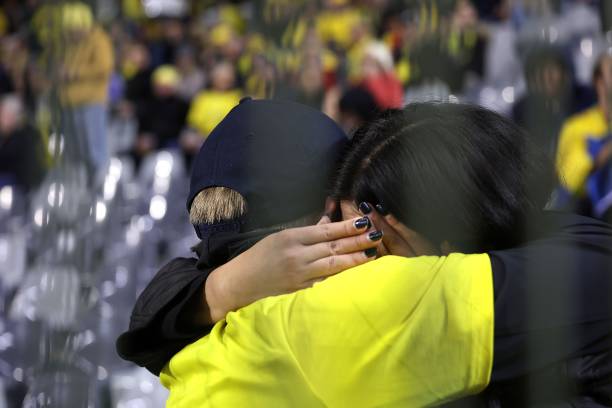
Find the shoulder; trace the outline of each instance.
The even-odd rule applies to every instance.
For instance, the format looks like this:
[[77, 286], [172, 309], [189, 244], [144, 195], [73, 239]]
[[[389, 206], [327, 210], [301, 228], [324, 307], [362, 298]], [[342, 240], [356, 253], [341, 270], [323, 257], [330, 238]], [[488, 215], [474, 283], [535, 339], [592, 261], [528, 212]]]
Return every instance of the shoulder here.
[[605, 120], [601, 111], [597, 106], [591, 108], [587, 109], [568, 118], [563, 127], [563, 132], [583, 132], [587, 131], [592, 132], [605, 132]]
[[[399, 272], [426, 273], [449, 269], [463, 269], [468, 268], [476, 264], [485, 264], [489, 262], [487, 254], [471, 254], [453, 253], [446, 256], [433, 256], [403, 257], [390, 255], [381, 257], [374, 261], [356, 267], [343, 272], [346, 274], [357, 273], [361, 274], [366, 273], [381, 273], [385, 274]], [[338, 277], [342, 277], [341, 273]]]
[[408, 258], [396, 256], [386, 256], [340, 273], [314, 285], [313, 287], [289, 294], [261, 300], [246, 308], [258, 309], [270, 312], [287, 309], [294, 313], [300, 310], [322, 315], [340, 313], [344, 315], [355, 314], [359, 316], [375, 314], [379, 315], [384, 314], [383, 310], [393, 306], [399, 310], [411, 310], [418, 301], [426, 292], [452, 286], [456, 287], [458, 293], [469, 287], [485, 287], [491, 284], [491, 263], [488, 254], [477, 254], [469, 255], [456, 253], [448, 256], [425, 256]]

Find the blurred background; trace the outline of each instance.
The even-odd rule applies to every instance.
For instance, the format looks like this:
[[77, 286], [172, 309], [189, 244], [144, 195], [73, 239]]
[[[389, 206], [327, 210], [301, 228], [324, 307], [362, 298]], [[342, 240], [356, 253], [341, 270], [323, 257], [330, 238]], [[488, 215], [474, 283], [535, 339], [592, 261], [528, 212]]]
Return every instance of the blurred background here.
[[196, 240], [184, 206], [191, 160], [211, 130], [243, 96], [298, 101], [322, 110], [338, 122], [349, 134], [380, 111], [414, 101], [438, 100], [479, 103], [516, 120], [555, 158], [562, 181], [549, 206], [610, 220], [612, 181], [610, 132], [612, 81], [612, 2], [605, 0], [263, 0], [240, 1], [174, 0], [93, 0], [81, 2], [53, 0], [3, 0], [0, 6], [0, 407], [163, 407], [166, 394], [152, 375], [117, 358], [113, 341], [127, 327], [135, 297], [162, 264], [175, 256], [188, 256]]

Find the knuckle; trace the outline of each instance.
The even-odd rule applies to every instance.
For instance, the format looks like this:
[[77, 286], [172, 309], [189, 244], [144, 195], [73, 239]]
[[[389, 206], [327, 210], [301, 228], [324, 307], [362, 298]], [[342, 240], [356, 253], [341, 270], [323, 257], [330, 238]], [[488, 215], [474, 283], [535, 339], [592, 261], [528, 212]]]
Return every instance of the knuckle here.
[[338, 253], [339, 245], [336, 241], [330, 241], [328, 244], [330, 254], [332, 255], [336, 255]]
[[354, 239], [353, 238], [355, 248], [361, 248], [363, 240], [363, 237], [361, 236], [355, 236]]
[[331, 228], [329, 224], [323, 224], [322, 226], [324, 235], [327, 240], [330, 240], [332, 236], [332, 233]]
[[335, 256], [330, 256], [328, 259], [327, 265], [328, 271], [333, 271], [337, 263], [337, 256], [333, 255]]

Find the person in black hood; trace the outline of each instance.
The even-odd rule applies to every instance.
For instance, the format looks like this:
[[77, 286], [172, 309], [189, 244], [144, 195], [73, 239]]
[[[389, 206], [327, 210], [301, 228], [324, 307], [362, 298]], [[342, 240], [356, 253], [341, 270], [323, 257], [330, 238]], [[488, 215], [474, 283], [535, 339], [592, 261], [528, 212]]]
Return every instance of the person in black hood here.
[[[265, 237], [288, 227], [313, 224], [323, 215], [328, 188], [338, 160], [348, 141], [346, 135], [331, 119], [315, 109], [294, 103], [245, 98], [225, 118], [208, 137], [194, 161], [187, 207], [191, 221], [201, 242], [193, 248], [199, 259], [176, 258], [163, 267], [139, 297], [131, 317], [130, 330], [119, 337], [117, 347], [120, 356], [147, 368], [157, 375], [165, 363], [183, 346], [201, 336], [201, 322], [206, 326], [221, 318], [200, 301], [209, 274]], [[290, 284], [272, 273], [265, 279], [256, 277], [250, 282], [259, 282], [262, 294], [249, 294], [251, 301], [269, 294], [287, 292], [311, 285], [317, 279], [367, 261], [373, 254], [364, 252], [377, 244], [365, 238], [372, 228], [365, 228], [368, 222], [363, 218], [359, 228], [353, 227], [350, 220], [348, 234], [341, 226], [338, 238], [360, 235], [361, 240], [344, 247], [344, 253], [334, 258], [334, 267], [309, 269]], [[195, 324], [184, 310], [194, 311], [199, 323]]]
[[[550, 369], [555, 382], [574, 380], [578, 388], [586, 386], [590, 389], [586, 394], [604, 401], [610, 396], [605, 368], [610, 366], [606, 354], [610, 349], [610, 303], [604, 298], [610, 287], [608, 274], [611, 256], [612, 234], [608, 225], [587, 219], [550, 214], [531, 235], [527, 246], [518, 245], [516, 249], [496, 249], [490, 252], [495, 294], [495, 353], [491, 387], [481, 396], [486, 404], [501, 402], [509, 407], [517, 399], [533, 403], [529, 396], [512, 389], [513, 380], [532, 385], [531, 378], [526, 375], [542, 372], [542, 368], [559, 366], [573, 368], [558, 376], [558, 370]], [[131, 330], [120, 337], [117, 347], [121, 355], [146, 367], [157, 374], [164, 364], [182, 347], [205, 334], [212, 322], [224, 316], [208, 310], [208, 327], [205, 318], [198, 322], [193, 317], [210, 299], [204, 299], [207, 275], [196, 269], [197, 260], [174, 260], [162, 270], [141, 296], [132, 316]], [[232, 241], [220, 242], [221, 232], [236, 231], [251, 221], [237, 220], [215, 226], [205, 225], [198, 228], [203, 241], [199, 246], [201, 256], [198, 265], [208, 262], [211, 254], [226, 253]], [[600, 373], [595, 378], [584, 375], [580, 368], [594, 361], [598, 362]], [[381, 225], [385, 210], [377, 206], [378, 212], [369, 211], [375, 225]], [[571, 313], [558, 313], [569, 301], [574, 302]], [[244, 249], [249, 246], [243, 239], [241, 244], [232, 247]], [[230, 254], [215, 259], [222, 262], [232, 258]], [[190, 198], [198, 195], [201, 190], [193, 189]], [[589, 265], [585, 271], [575, 265]], [[568, 256], [555, 255], [559, 249]], [[201, 181], [192, 182], [192, 187], [200, 185]], [[552, 341], [561, 337], [568, 341]], [[254, 224], [255, 232], [262, 226]], [[216, 160], [223, 161], [221, 154]]]

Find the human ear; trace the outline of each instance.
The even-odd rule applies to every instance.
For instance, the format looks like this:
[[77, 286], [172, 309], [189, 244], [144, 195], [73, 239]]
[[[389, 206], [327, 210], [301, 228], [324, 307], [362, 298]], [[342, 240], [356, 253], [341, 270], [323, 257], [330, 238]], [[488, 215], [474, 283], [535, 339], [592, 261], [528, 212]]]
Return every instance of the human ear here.
[[340, 207], [342, 215], [342, 217], [344, 220], [363, 216], [357, 207], [352, 201], [346, 200], [341, 200], [340, 203]]

